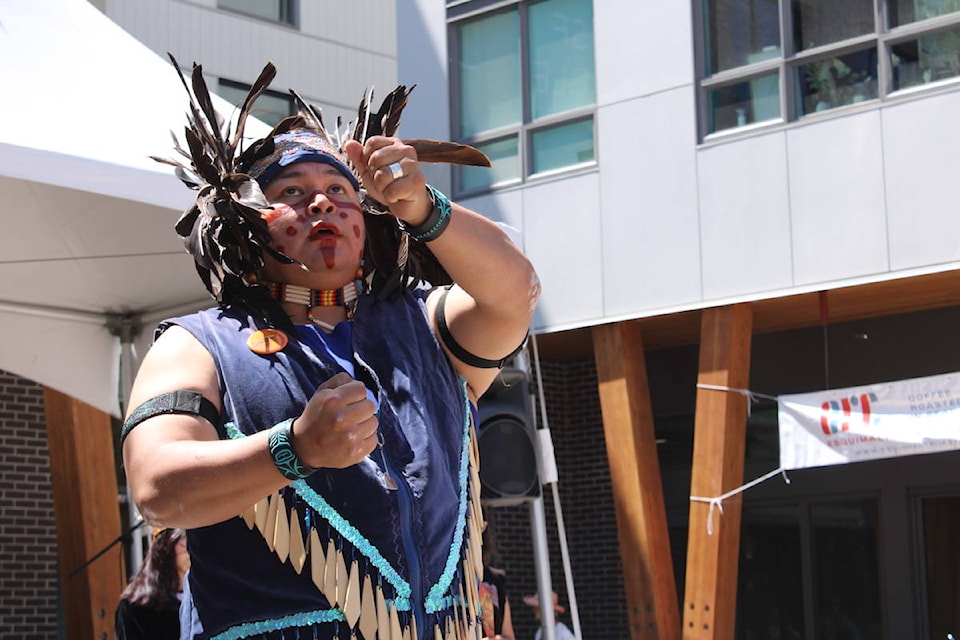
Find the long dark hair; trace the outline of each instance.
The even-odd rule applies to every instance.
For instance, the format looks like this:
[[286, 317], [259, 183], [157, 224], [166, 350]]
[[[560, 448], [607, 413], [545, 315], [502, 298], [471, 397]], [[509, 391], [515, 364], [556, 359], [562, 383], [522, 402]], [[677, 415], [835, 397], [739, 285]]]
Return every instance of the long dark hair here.
[[179, 607], [178, 593], [180, 588], [180, 577], [178, 571], [176, 557], [176, 545], [186, 533], [181, 529], [162, 529], [153, 539], [143, 563], [137, 573], [121, 593], [121, 598], [134, 604], [159, 610], [168, 609], [175, 609]]

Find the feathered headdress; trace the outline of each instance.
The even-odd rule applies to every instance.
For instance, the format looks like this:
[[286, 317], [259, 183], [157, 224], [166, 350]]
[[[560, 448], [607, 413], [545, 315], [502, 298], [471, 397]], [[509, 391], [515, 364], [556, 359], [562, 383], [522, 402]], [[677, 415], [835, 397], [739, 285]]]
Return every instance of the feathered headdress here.
[[[277, 75], [274, 65], [268, 62], [240, 106], [234, 127], [216, 111], [202, 74], [202, 66], [194, 63], [190, 85], [173, 55], [169, 56], [189, 96], [184, 150], [174, 133], [174, 149], [183, 159], [152, 158], [175, 167], [177, 176], [188, 186], [198, 191], [195, 204], [183, 213], [175, 226], [188, 252], [193, 255], [197, 270], [208, 291], [222, 305], [242, 301], [263, 312], [268, 321], [284, 324], [286, 317], [261, 284], [265, 252], [284, 264], [297, 262], [273, 248], [262, 212], [271, 208], [260, 187], [264, 174], [286, 150], [281, 147], [302, 131], [316, 135], [324, 152], [352, 173], [356, 185], [360, 182], [342, 149], [346, 140], [355, 139], [362, 143], [373, 135], [394, 136], [412, 87], [401, 85], [388, 94], [376, 112], [371, 111], [373, 92], [369, 89], [360, 104], [356, 121], [343, 127], [339, 119], [335, 130], [325, 128], [320, 110], [306, 102], [291, 89], [299, 114], [283, 119], [267, 136], [243, 148], [245, 123], [256, 100]], [[451, 279], [424, 243], [410, 243], [395, 217], [383, 214], [388, 209], [367, 195], [361, 184], [360, 192], [366, 227], [364, 271], [373, 293], [385, 297], [404, 287], [414, 287], [424, 280], [436, 286], [451, 283]], [[489, 166], [489, 159], [480, 151], [467, 145], [423, 139], [403, 140], [416, 149], [420, 161]]]

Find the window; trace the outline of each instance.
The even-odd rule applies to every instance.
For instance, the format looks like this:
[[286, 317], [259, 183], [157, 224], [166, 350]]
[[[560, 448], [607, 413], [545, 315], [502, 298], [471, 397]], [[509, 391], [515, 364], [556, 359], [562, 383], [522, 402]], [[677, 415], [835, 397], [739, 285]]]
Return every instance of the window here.
[[[771, 638], [879, 638], [883, 614], [880, 605], [878, 546], [878, 510], [876, 497], [763, 506], [745, 506], [743, 510], [738, 587], [737, 640], [749, 640]], [[816, 631], [812, 635], [806, 632], [808, 622]], [[810, 549], [805, 558], [804, 545]]]
[[702, 138], [764, 122], [787, 122], [826, 111], [882, 98], [899, 91], [960, 77], [960, 0], [702, 0], [699, 4], [700, 48], [700, 126]]
[[491, 158], [493, 169], [466, 167], [457, 169], [456, 187], [459, 192], [486, 190], [494, 186], [520, 183], [532, 175], [593, 163], [596, 159], [594, 107], [596, 103], [592, 0], [557, 0], [519, 1], [484, 11], [489, 2], [476, 0], [469, 2], [448, 3], [448, 16], [451, 26], [451, 48], [454, 58], [454, 127], [456, 138], [479, 148]]
[[224, 9], [265, 20], [292, 25], [295, 25], [294, 14], [294, 0], [218, 0], [217, 5], [219, 9]]
[[[266, 90], [260, 96], [255, 103], [251, 115], [273, 127], [284, 118], [296, 112], [292, 96], [278, 92]], [[239, 107], [248, 94], [251, 86], [227, 80], [219, 80], [218, 93], [221, 97]]]

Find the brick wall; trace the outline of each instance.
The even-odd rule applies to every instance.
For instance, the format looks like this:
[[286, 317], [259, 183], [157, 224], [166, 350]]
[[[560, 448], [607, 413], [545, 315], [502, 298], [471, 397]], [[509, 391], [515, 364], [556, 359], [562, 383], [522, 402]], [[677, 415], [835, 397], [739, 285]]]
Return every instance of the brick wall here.
[[[597, 386], [597, 373], [592, 360], [569, 362], [541, 362], [548, 423], [552, 433], [559, 475], [558, 488], [577, 602], [584, 640], [618, 640], [629, 637], [627, 612], [624, 597], [616, 525]], [[508, 583], [513, 621], [517, 640], [532, 640], [537, 624], [520, 597], [537, 590], [528, 505], [487, 508], [487, 518], [495, 534], [504, 569], [508, 572]], [[557, 617], [572, 628], [552, 490], [548, 487], [544, 495], [553, 587], [568, 610]]]
[[56, 533], [43, 401], [41, 386], [0, 370], [0, 640], [31, 638], [56, 638], [58, 633], [58, 574]]

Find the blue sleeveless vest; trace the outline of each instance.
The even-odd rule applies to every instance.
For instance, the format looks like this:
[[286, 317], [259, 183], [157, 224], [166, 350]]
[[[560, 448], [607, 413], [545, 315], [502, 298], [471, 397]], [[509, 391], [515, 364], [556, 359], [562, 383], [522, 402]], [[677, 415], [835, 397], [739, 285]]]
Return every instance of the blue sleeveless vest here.
[[[465, 637], [476, 637], [477, 607], [476, 590], [482, 521], [471, 412], [465, 386], [442, 351], [427, 322], [423, 292], [408, 292], [388, 302], [365, 295], [359, 300], [352, 331], [353, 362], [358, 379], [365, 379], [377, 399], [382, 446], [360, 463], [345, 469], [321, 469], [225, 522], [188, 531], [188, 548], [191, 558], [184, 605], [182, 638], [225, 640], [250, 637], [349, 638], [422, 638], [447, 637], [455, 628]], [[247, 337], [258, 328], [267, 328], [240, 307], [209, 310], [164, 322], [158, 332], [175, 323], [191, 332], [210, 352], [218, 370], [222, 401], [220, 438], [240, 438], [299, 415], [317, 386], [343, 369], [326, 349], [314, 349], [294, 336], [283, 350], [273, 355], [256, 355], [247, 346]], [[384, 474], [395, 478], [398, 489], [388, 488]]]

